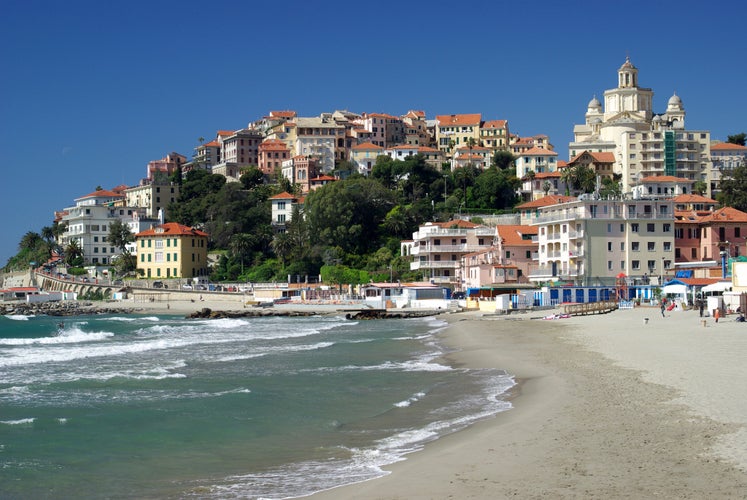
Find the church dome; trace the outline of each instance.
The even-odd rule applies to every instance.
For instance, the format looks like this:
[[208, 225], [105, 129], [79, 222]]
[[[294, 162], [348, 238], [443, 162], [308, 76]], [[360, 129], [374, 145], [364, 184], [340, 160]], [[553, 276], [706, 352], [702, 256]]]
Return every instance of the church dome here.
[[621, 66], [620, 70], [632, 69], [636, 69], [634, 65], [630, 62], [630, 58], [628, 57], [626, 57], [626, 59], [625, 63]]
[[675, 106], [680, 107], [682, 106], [682, 102], [679, 96], [676, 95], [676, 93], [669, 99], [668, 104], [668, 106]]
[[601, 108], [601, 104], [599, 100], [598, 100], [595, 95], [591, 101], [589, 101], [588, 106], [589, 109], [596, 109]]

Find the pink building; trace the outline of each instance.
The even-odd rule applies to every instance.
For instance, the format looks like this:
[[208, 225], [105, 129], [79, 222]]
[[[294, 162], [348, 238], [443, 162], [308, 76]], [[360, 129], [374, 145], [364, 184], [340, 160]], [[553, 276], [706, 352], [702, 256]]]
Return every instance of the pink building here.
[[266, 175], [270, 175], [278, 169], [282, 168], [282, 163], [290, 158], [290, 151], [284, 142], [278, 139], [270, 139], [261, 143], [259, 147], [259, 169]]
[[156, 173], [161, 173], [169, 176], [173, 173], [186, 162], [186, 157], [177, 153], [173, 152], [158, 160], [154, 160], [148, 163], [147, 168], [147, 181], [152, 182]]

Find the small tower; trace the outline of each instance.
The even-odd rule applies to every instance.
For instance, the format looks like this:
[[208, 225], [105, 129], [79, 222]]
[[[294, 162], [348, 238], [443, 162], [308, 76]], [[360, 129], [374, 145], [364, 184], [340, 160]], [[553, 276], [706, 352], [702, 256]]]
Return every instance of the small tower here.
[[618, 77], [619, 81], [618, 86], [620, 88], [634, 88], [638, 87], [637, 75], [638, 71], [636, 67], [630, 62], [629, 56], [627, 56], [625, 62], [618, 71]]

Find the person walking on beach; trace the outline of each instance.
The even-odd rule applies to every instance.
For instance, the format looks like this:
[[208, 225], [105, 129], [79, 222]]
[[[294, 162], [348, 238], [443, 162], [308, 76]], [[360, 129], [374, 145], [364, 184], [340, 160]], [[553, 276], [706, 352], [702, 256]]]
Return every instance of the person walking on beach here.
[[720, 308], [716, 308], [714, 311], [714, 315], [715, 321], [717, 324], [720, 316]]
[[699, 309], [701, 319], [703, 317], [704, 309], [704, 302], [705, 301], [701, 300], [699, 302]]
[[662, 299], [660, 303], [660, 306], [662, 317], [665, 317], [665, 301]]

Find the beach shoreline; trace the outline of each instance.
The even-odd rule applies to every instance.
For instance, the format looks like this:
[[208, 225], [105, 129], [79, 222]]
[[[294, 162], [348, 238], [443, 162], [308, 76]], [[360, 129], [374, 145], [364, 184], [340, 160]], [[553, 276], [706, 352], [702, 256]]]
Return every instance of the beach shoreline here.
[[[453, 366], [502, 368], [514, 375], [517, 383], [511, 393], [512, 409], [426, 445], [425, 449], [385, 468], [389, 475], [377, 479], [324, 491], [311, 496], [315, 499], [514, 498], [743, 498], [747, 489], [747, 456], [742, 441], [747, 424], [747, 398], [739, 398], [747, 386], [747, 376], [725, 359], [714, 360], [700, 355], [716, 342], [728, 343], [730, 360], [747, 354], [747, 328], [727, 317], [716, 324], [712, 318], [701, 319], [695, 311], [675, 312], [662, 319], [658, 310], [644, 307], [602, 315], [543, 321], [520, 315], [512, 318], [466, 313], [444, 316], [450, 324], [441, 335], [442, 342], [455, 351], [447, 356]], [[696, 372], [703, 392], [683, 381], [687, 371]], [[673, 348], [677, 340], [687, 348]], [[708, 403], [700, 400], [708, 394]]]

